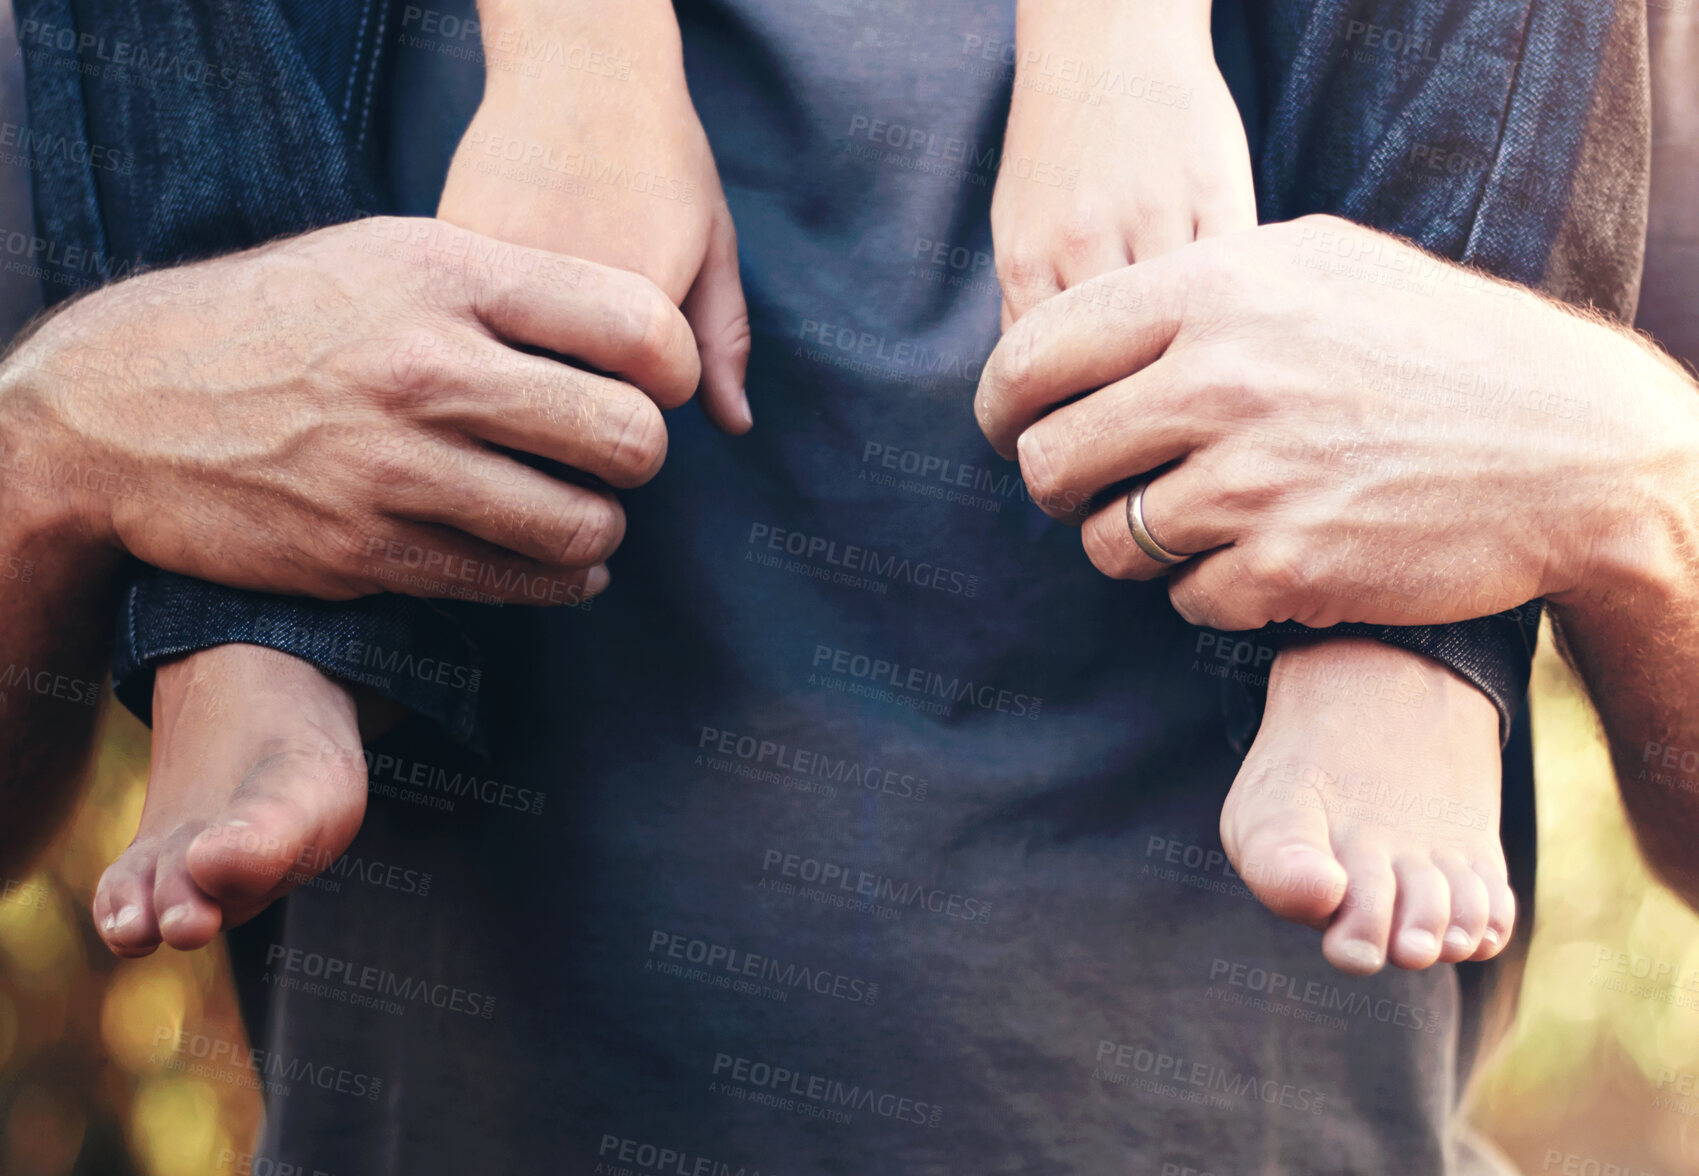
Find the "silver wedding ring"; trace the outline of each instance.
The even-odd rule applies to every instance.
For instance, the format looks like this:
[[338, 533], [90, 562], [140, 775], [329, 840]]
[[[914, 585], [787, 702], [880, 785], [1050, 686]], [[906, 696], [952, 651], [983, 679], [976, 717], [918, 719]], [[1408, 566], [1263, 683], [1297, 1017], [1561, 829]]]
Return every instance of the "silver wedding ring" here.
[[1126, 513], [1128, 528], [1136, 545], [1150, 558], [1164, 565], [1173, 565], [1184, 561], [1188, 556], [1171, 552], [1157, 542], [1146, 525], [1143, 509], [1143, 499], [1149, 481], [1140, 481], [1128, 495]]

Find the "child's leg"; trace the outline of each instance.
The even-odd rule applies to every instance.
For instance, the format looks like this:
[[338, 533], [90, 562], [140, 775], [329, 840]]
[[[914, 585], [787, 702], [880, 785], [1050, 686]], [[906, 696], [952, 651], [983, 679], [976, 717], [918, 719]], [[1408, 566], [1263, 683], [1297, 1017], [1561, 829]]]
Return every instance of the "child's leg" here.
[[346, 689], [300, 659], [255, 646], [226, 644], [161, 667], [156, 678], [153, 746], [147, 797], [136, 838], [100, 880], [93, 905], [96, 927], [114, 953], [131, 958], [151, 953], [162, 941], [183, 950], [204, 946], [222, 929], [239, 924], [334, 861], [354, 838], [366, 808], [366, 775], [354, 703]]
[[1280, 917], [1326, 929], [1322, 951], [1333, 964], [1350, 973], [1372, 973], [1389, 961], [1405, 969], [1494, 956], [1509, 938], [1516, 909], [1499, 840], [1500, 772], [1497, 710], [1480, 691], [1435, 661], [1364, 638], [1338, 638], [1285, 649], [1274, 663], [1263, 725], [1223, 807], [1221, 833], [1228, 855], [1251, 891]]

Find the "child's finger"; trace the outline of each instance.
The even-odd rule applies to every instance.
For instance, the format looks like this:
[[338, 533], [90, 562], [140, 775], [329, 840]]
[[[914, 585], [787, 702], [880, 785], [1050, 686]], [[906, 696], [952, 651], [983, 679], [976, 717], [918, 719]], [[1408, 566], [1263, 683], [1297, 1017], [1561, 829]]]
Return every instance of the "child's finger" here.
[[752, 428], [753, 420], [745, 389], [751, 335], [748, 311], [739, 273], [735, 229], [723, 204], [712, 225], [705, 263], [681, 308], [696, 337], [700, 354], [702, 407], [712, 422], [730, 435], [740, 435]]

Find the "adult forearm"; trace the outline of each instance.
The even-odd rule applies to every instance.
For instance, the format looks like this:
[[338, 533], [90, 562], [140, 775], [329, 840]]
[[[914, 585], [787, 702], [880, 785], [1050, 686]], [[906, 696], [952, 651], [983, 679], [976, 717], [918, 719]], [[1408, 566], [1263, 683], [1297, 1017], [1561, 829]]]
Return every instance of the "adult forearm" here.
[[0, 875], [17, 877], [75, 803], [79, 780], [92, 748], [99, 699], [107, 667], [120, 556], [76, 509], [78, 497], [103, 493], [142, 493], [146, 490], [123, 480], [110, 483], [104, 471], [78, 467], [50, 458], [32, 421], [14, 362], [12, 371], [0, 370], [0, 624]]
[[[1613, 553], [1593, 581], [1549, 601], [1553, 619], [1601, 719], [1629, 820], [1651, 870], [1692, 905], [1699, 906], [1699, 442], [1687, 462], [1662, 461], [1656, 493], [1638, 493], [1638, 511], [1652, 523], [1632, 549]], [[1699, 438], [1699, 391], [1683, 376], [1671, 373], [1672, 380], [1684, 384], [1688, 410], [1683, 419], [1670, 422], [1672, 432]]]

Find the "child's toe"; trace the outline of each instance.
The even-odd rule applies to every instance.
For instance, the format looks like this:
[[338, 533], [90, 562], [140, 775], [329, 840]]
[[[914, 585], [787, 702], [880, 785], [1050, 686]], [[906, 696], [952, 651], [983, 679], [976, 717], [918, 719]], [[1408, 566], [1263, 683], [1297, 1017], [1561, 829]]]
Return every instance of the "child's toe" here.
[[1467, 861], [1454, 852], [1441, 852], [1434, 855], [1434, 864], [1445, 874], [1451, 897], [1451, 911], [1448, 926], [1442, 938], [1441, 962], [1453, 963], [1469, 959], [1479, 947], [1482, 934], [1487, 927], [1490, 908], [1488, 888], [1485, 882]]
[[1477, 863], [1475, 871], [1487, 888], [1489, 909], [1486, 927], [1482, 934], [1479, 947], [1470, 958], [1476, 960], [1490, 959], [1500, 953], [1509, 941], [1515, 924], [1516, 900], [1502, 867], [1486, 866]]
[[1262, 786], [1247, 776], [1255, 771], [1254, 764], [1248, 761], [1224, 805], [1221, 823], [1223, 845], [1242, 881], [1265, 906], [1282, 919], [1320, 928], [1334, 915], [1346, 893], [1347, 873], [1333, 852], [1326, 813], [1319, 805], [1294, 804], [1289, 795]]
[[179, 950], [193, 950], [204, 946], [216, 936], [223, 924], [223, 913], [218, 904], [198, 887], [190, 876], [184, 858], [184, 852], [196, 830], [185, 829], [161, 849], [156, 870], [152, 900], [161, 936], [167, 944]]
[[156, 848], [149, 843], [132, 845], [102, 874], [92, 905], [92, 912], [98, 933], [111, 951], [122, 958], [136, 958], [150, 954], [159, 946], [160, 938], [152, 901]]
[[1442, 937], [1450, 921], [1451, 907], [1450, 887], [1445, 875], [1425, 854], [1400, 855], [1392, 865], [1397, 888], [1388, 958], [1398, 968], [1423, 969], [1437, 962], [1442, 950]]
[[1350, 974], [1367, 975], [1378, 972], [1385, 962], [1396, 893], [1396, 882], [1392, 867], [1384, 852], [1376, 850], [1360, 850], [1345, 853], [1343, 863], [1349, 878], [1346, 896], [1334, 921], [1323, 936], [1323, 954], [1334, 966]]

